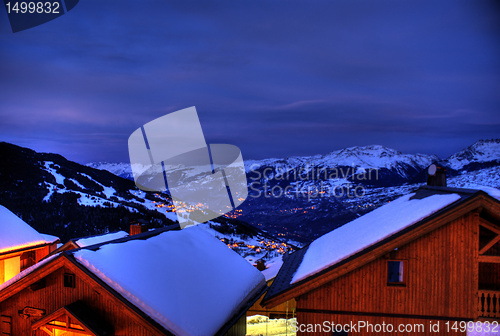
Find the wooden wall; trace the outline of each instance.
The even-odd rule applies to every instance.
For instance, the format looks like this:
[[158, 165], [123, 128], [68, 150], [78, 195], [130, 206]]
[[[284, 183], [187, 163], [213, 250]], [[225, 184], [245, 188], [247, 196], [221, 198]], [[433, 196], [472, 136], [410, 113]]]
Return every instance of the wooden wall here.
[[[387, 317], [367, 316], [356, 315], [364, 312], [389, 316], [401, 322], [419, 322], [428, 323], [429, 317], [444, 317], [464, 319], [476, 318], [476, 308], [478, 284], [478, 216], [472, 213], [451, 222], [396, 250], [356, 270], [299, 297], [297, 301], [297, 319], [299, 323], [320, 323], [325, 320], [352, 321], [361, 320], [391, 320]], [[407, 283], [404, 287], [387, 286], [387, 260], [406, 260]], [[412, 318], [425, 315], [424, 319]], [[437, 333], [429, 333], [429, 335], [440, 335]]]
[[223, 335], [225, 336], [245, 336], [246, 334], [246, 316], [244, 313], [238, 320], [235, 324], [233, 324], [231, 328]]
[[[45, 314], [50, 314], [60, 308], [81, 299], [105, 320], [115, 327], [115, 336], [124, 336], [128, 335], [147, 336], [164, 335], [152, 327], [136, 314], [126, 307], [123, 302], [111, 295], [89, 277], [70, 262], [66, 261], [63, 266], [45, 277], [46, 287], [36, 291], [26, 288], [13, 296], [0, 303], [0, 315], [12, 317], [12, 325], [13, 335], [47, 336], [44, 332], [38, 331], [32, 334], [31, 327], [36, 318], [24, 319], [18, 315], [18, 311], [28, 306], [47, 310]], [[76, 275], [75, 288], [65, 288], [63, 282], [63, 273], [72, 273]]]

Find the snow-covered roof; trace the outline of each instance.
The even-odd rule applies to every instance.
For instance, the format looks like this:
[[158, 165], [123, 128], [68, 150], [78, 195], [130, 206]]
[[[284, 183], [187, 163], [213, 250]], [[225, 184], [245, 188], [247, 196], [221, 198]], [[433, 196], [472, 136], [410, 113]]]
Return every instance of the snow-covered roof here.
[[124, 231], [120, 231], [116, 232], [110, 233], [89, 237], [85, 238], [81, 238], [73, 240], [74, 243], [80, 247], [85, 247], [97, 244], [100, 244], [109, 241], [126, 237], [128, 236], [128, 233]]
[[267, 268], [265, 270], [261, 271], [267, 281], [268, 281], [276, 277], [280, 269], [283, 264], [283, 256], [279, 256], [277, 257], [272, 259], [266, 263]]
[[443, 208], [460, 199], [458, 194], [433, 195], [422, 199], [410, 199], [416, 194], [412, 193], [397, 199], [324, 235], [312, 242], [306, 252], [300, 265], [292, 279], [292, 283], [299, 281], [328, 267], [380, 241], [425, 218]]
[[44, 237], [48, 243], [53, 243], [59, 240], [59, 237], [52, 235], [41, 233], [39, 234]]
[[25, 222], [5, 207], [0, 204], [0, 253], [2, 253], [33, 246], [55, 242], [58, 238], [54, 236], [42, 234], [38, 232]]
[[84, 249], [73, 252], [76, 260], [118, 292], [125, 298], [168, 330], [177, 335], [213, 335], [252, 297], [265, 287], [265, 278], [259, 271], [240, 256], [211, 235], [196, 227], [190, 227], [179, 231], [168, 231], [144, 240], [138, 239], [131, 239], [124, 242], [104, 244], [96, 250]]
[[332, 268], [349, 258], [359, 256], [377, 243], [390, 239], [403, 230], [412, 227], [417, 227], [431, 216], [458, 205], [483, 192], [500, 201], [500, 190], [494, 188], [478, 186], [474, 189], [470, 189], [424, 186], [415, 192], [397, 199], [320, 237], [305, 247], [288, 256], [265, 297], [264, 302], [268, 301], [291, 288], [297, 286], [303, 281], [321, 272]]

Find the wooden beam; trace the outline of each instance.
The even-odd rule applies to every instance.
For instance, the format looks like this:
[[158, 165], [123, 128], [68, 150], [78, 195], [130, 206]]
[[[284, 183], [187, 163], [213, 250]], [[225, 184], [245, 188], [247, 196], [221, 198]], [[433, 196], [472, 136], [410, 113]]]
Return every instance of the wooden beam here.
[[494, 238], [478, 252], [480, 253], [478, 254], [482, 255], [486, 252], [494, 245], [499, 241], [500, 241], [500, 235], [498, 235]]
[[500, 256], [496, 256], [480, 255], [479, 258], [479, 262], [492, 263], [500, 263]]
[[486, 228], [491, 231], [495, 232], [496, 234], [500, 235], [500, 228], [499, 228], [495, 226], [491, 223], [481, 218], [480, 221], [480, 225]]
[[54, 333], [49, 330], [49, 329], [45, 327], [41, 327], [40, 330], [45, 332], [46, 333], [50, 336], [54, 336]]

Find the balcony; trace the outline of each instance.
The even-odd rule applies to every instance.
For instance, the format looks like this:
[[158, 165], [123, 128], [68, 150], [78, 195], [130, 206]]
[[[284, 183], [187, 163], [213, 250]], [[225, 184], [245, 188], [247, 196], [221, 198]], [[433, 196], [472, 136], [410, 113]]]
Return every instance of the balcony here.
[[478, 317], [491, 318], [500, 318], [500, 291], [486, 290], [478, 290]]

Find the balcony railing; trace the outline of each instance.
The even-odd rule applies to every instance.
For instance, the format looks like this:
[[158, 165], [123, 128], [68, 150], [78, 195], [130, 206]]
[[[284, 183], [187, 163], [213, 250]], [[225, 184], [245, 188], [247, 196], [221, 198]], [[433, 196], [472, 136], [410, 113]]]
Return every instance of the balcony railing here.
[[500, 291], [483, 290], [479, 290], [478, 295], [478, 317], [496, 318], [500, 318]]

